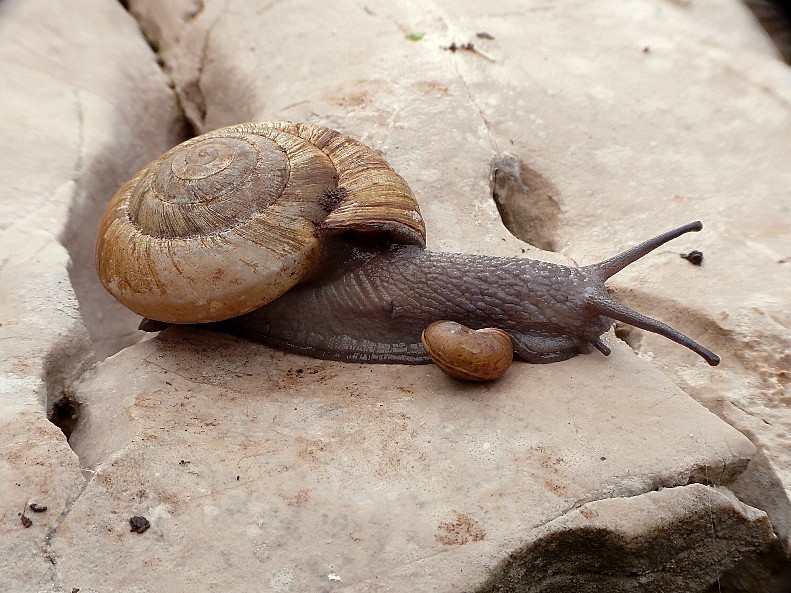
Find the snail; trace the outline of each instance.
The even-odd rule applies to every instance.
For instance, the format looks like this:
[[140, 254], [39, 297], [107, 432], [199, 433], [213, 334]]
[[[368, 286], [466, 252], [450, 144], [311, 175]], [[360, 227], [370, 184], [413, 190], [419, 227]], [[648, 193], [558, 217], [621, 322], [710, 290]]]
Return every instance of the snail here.
[[123, 304], [145, 318], [140, 328], [154, 330], [168, 324], [197, 324], [317, 358], [364, 362], [420, 364], [433, 360], [420, 338], [430, 323], [446, 319], [475, 329], [494, 328], [506, 334], [519, 358], [532, 363], [554, 363], [596, 349], [606, 355], [611, 352], [600, 337], [616, 320], [659, 334], [696, 352], [712, 366], [720, 362], [715, 354], [667, 325], [629, 309], [608, 296], [605, 280], [661, 245], [685, 233], [703, 229], [696, 221], [659, 235], [603, 262], [576, 268], [522, 258], [434, 252], [425, 248], [425, 229], [417, 202], [408, 186], [377, 152], [349, 137], [328, 128], [294, 122], [261, 122], [229, 126], [185, 141], [146, 166], [117, 191], [99, 225], [95, 253], [97, 270], [104, 287]]

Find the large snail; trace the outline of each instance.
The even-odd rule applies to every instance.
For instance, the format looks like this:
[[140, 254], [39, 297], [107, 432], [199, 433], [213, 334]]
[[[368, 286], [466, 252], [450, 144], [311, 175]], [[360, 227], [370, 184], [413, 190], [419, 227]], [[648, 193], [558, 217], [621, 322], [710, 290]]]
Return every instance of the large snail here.
[[[662, 234], [603, 262], [578, 268], [525, 259], [433, 252], [425, 249], [425, 232], [418, 206], [407, 184], [375, 151], [342, 134], [324, 127], [288, 122], [265, 122], [230, 126], [188, 140], [146, 166], [117, 192], [99, 225], [95, 260], [102, 283], [120, 302], [147, 319], [170, 324], [208, 323], [213, 328], [300, 353], [333, 360], [418, 364], [432, 361], [421, 341], [422, 332], [434, 321], [449, 320], [474, 329], [495, 328], [512, 344], [505, 351], [533, 363], [556, 362], [596, 349], [610, 354], [600, 337], [615, 319], [664, 336], [696, 352], [713, 366], [720, 361], [715, 354], [668, 326], [619, 304], [608, 295], [604, 282], [626, 266], [675, 237], [703, 228], [697, 221]], [[449, 339], [444, 368], [456, 366], [452, 347], [459, 342], [459, 331], [427, 339], [430, 351], [439, 340]]]

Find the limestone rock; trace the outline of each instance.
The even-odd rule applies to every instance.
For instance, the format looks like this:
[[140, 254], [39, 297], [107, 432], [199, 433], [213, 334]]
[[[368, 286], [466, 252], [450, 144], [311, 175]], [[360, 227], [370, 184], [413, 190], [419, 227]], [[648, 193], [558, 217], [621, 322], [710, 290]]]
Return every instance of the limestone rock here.
[[[368, 6], [341, 3], [313, 28], [314, 8], [275, 3], [251, 12], [243, 2], [206, 1], [190, 20], [152, 0], [133, 0], [132, 6], [144, 29], [151, 31], [174, 78], [200, 90], [200, 116], [193, 119], [200, 131], [249, 118], [310, 120], [341, 129], [381, 149], [414, 189], [426, 219], [430, 248], [532, 256], [590, 264], [669, 227], [700, 218], [705, 224], [702, 234], [685, 236], [617, 275], [611, 283], [618, 298], [691, 334], [723, 356], [716, 373], [664, 339], [624, 326], [617, 334], [661, 368], [674, 383], [742, 431], [761, 448], [787, 509], [791, 486], [791, 423], [786, 403], [791, 391], [791, 248], [789, 142], [791, 135], [789, 70], [741, 2], [639, 1], [628, 6], [603, 0], [567, 7], [507, 2], [494, 11], [482, 3]], [[500, 198], [501, 214], [490, 198], [492, 168], [509, 161], [521, 180]], [[521, 239], [558, 253], [536, 252], [504, 231], [500, 214]], [[704, 253], [703, 265], [697, 268], [678, 256], [696, 249]], [[472, 50], [448, 50], [454, 44], [473, 43]], [[153, 31], [151, 23], [168, 21], [175, 24]], [[183, 57], [201, 55], [198, 69]], [[788, 526], [787, 516], [779, 512], [772, 520]], [[783, 528], [782, 541], [791, 544], [791, 532]], [[419, 42], [406, 38], [409, 32], [421, 32]]]
[[[70, 441], [82, 462], [96, 472], [51, 541], [64, 581], [82, 588], [124, 590], [125, 582], [160, 591], [186, 590], [194, 583], [213, 583], [219, 574], [233, 574], [234, 585], [244, 591], [262, 582], [296, 591], [321, 590], [337, 575], [346, 591], [391, 590], [452, 591], [482, 587], [498, 563], [521, 550], [537, 528], [592, 500], [636, 496], [654, 489], [704, 481], [726, 485], [745, 469], [753, 449], [749, 441], [673, 386], [663, 375], [621, 343], [607, 360], [585, 355], [557, 365], [518, 365], [493, 385], [468, 385], [448, 378], [436, 368], [331, 363], [279, 352], [222, 335], [174, 327], [152, 340], [130, 347], [102, 363], [76, 387], [83, 416]], [[713, 541], [708, 531], [683, 540], [705, 565]], [[768, 544], [766, 518], [754, 539], [738, 536], [738, 546], [755, 551]], [[752, 535], [758, 510], [728, 519]], [[131, 516], [146, 516], [152, 528], [144, 534], [129, 533]], [[673, 526], [690, 520], [685, 506], [667, 520]], [[679, 567], [681, 577], [696, 574], [702, 565], [695, 561]], [[640, 511], [627, 527], [640, 532], [647, 512]], [[662, 545], [649, 529], [638, 537]]]
[[[119, 334], [133, 316], [118, 324], [104, 322], [108, 332], [96, 331], [91, 342], [84, 319], [100, 320], [105, 311], [97, 290], [88, 287], [96, 282], [91, 272], [93, 229], [109, 193], [143, 161], [178, 139], [181, 124], [168, 86], [131, 18], [115, 2], [100, 0], [55, 4], [41, 0], [7, 0], [0, 5], [0, 89], [0, 109], [4, 121], [0, 144], [0, 369], [0, 553], [0, 591], [27, 592], [61, 591], [57, 560], [50, 550], [50, 540], [85, 485], [78, 460], [60, 429], [48, 420], [48, 415], [68, 427], [77, 410], [70, 394], [71, 383], [95, 361], [94, 350], [115, 349], [131, 340]], [[97, 296], [80, 308], [77, 296], [82, 292]], [[36, 514], [28, 506], [32, 501], [48, 508]]]
[[[766, 555], [781, 555], [789, 540], [789, 419], [783, 407], [789, 393], [791, 276], [787, 274], [791, 174], [786, 163], [791, 92], [787, 70], [737, 2], [589, 2], [569, 9], [541, 4], [380, 4], [336, 3], [330, 11], [292, 3], [251, 4], [237, 0], [127, 1], [162, 65], [162, 71], [133, 20], [112, 0], [85, 0], [76, 6], [33, 0], [0, 2], [1, 107], [10, 127], [0, 141], [0, 345], [0, 467], [6, 488], [0, 496], [0, 590], [29, 591], [360, 590], [551, 590], [560, 582], [586, 590], [701, 590], [721, 576], [748, 592], [736, 570], [767, 566]], [[134, 317], [106, 295], [92, 273], [93, 230], [106, 202], [122, 180], [185, 135], [176, 97], [197, 132], [250, 119], [297, 119], [334, 127], [379, 149], [415, 190], [425, 215], [431, 248], [592, 263], [665, 229], [701, 217], [705, 232], [676, 241], [620, 274], [612, 283], [619, 299], [676, 326], [724, 356], [716, 371], [674, 344], [624, 328], [606, 337], [613, 356], [592, 355], [549, 366], [515, 365], [498, 384], [467, 386], [450, 380], [433, 367], [365, 366], [312, 360], [200, 330], [175, 328], [141, 344]], [[582, 575], [557, 552], [580, 553], [577, 542], [604, 546], [612, 555], [576, 555], [591, 572]], [[706, 254], [699, 269], [677, 256], [694, 248]], [[129, 520], [144, 516], [151, 528], [134, 533]], [[72, 453], [48, 414], [71, 434]], [[544, 573], [526, 575], [527, 563], [541, 562]], [[33, 515], [29, 502], [48, 504], [47, 512]], [[613, 570], [613, 553], [627, 568]]]
[[[661, 490], [630, 498], [613, 498], [588, 503], [537, 529], [518, 552], [513, 553], [494, 570], [494, 575], [480, 590], [500, 593], [522, 591], [562, 592], [637, 591], [703, 591], [740, 563], [759, 557], [777, 542], [765, 513], [741, 503], [725, 488], [712, 489], [696, 483], [688, 486]], [[758, 587], [765, 586], [769, 578], [756, 580], [753, 584]], [[758, 592], [764, 588], [745, 589]]]

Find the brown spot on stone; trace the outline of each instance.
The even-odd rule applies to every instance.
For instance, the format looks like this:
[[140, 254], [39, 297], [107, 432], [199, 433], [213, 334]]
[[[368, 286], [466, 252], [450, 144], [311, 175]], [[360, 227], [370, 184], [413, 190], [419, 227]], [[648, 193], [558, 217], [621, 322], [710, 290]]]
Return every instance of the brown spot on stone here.
[[363, 107], [372, 103], [381, 90], [382, 85], [381, 81], [361, 79], [346, 83], [335, 92], [328, 94], [327, 98], [329, 102], [342, 107]]
[[477, 521], [472, 518], [457, 512], [454, 512], [455, 517], [453, 521], [440, 523], [438, 527], [438, 532], [436, 536], [437, 541], [445, 545], [463, 545], [470, 542], [481, 541], [485, 539], [486, 533]]
[[297, 492], [297, 493], [290, 497], [285, 497], [286, 501], [289, 506], [300, 507], [308, 503], [311, 497], [309, 490], [301, 490]]
[[439, 97], [446, 97], [450, 94], [447, 86], [439, 82], [433, 81], [418, 81], [410, 85], [415, 91], [423, 95]]
[[600, 514], [596, 511], [592, 509], [584, 507], [583, 507], [581, 508], [580, 509], [580, 513], [583, 517], [587, 519], [591, 519], [596, 517]]

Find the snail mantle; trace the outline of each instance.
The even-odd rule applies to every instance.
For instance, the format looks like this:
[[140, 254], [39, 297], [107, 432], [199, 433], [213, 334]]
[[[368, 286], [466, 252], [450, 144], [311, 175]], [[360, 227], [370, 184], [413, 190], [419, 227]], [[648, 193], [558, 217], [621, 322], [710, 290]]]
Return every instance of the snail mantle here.
[[222, 128], [183, 142], [146, 166], [118, 190], [100, 222], [95, 250], [97, 271], [105, 288], [120, 302], [145, 318], [140, 329], [158, 330], [169, 324], [197, 324], [314, 357], [355, 362], [422, 364], [434, 361], [450, 375], [469, 380], [493, 380], [506, 371], [514, 354], [531, 363], [551, 363], [596, 350], [610, 354], [600, 337], [617, 320], [664, 336], [692, 350], [713, 366], [720, 362], [715, 354], [667, 325], [629, 309], [609, 296], [604, 281], [652, 250], [685, 233], [703, 229], [696, 221], [659, 235], [602, 262], [578, 268], [527, 259], [433, 252], [425, 249], [425, 229], [417, 202], [408, 185], [374, 149], [329, 128], [293, 122], [256, 122]]

